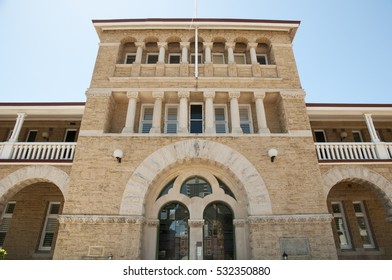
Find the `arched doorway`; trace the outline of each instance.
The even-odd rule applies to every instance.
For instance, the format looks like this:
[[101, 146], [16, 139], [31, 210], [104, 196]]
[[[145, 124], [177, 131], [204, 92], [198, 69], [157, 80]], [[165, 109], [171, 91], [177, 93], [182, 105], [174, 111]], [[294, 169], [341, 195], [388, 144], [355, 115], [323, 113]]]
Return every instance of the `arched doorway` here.
[[234, 218], [233, 214], [230, 208], [224, 204], [215, 201], [205, 208], [203, 217], [205, 222], [203, 232], [204, 237], [203, 240], [203, 259], [208, 260], [231, 260], [235, 259], [234, 232], [233, 220]]
[[172, 202], [167, 204], [160, 210], [158, 220], [159, 218], [158, 251], [158, 260], [180, 260], [189, 259], [189, 238], [188, 240], [189, 232], [188, 226], [189, 212], [187, 207], [177, 202]]

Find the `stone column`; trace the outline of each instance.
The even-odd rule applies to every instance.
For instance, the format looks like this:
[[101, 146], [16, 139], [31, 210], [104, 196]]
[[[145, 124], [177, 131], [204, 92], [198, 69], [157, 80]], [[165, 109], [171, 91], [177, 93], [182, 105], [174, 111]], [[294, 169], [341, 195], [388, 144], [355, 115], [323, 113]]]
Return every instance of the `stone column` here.
[[158, 64], [159, 63], [165, 63], [165, 50], [167, 47], [167, 42], [158, 42], [157, 44], [159, 48]]
[[205, 64], [210, 63], [212, 63], [211, 51], [213, 44], [212, 42], [204, 42], [203, 44], [205, 51]]
[[180, 42], [180, 46], [182, 50], [181, 63], [188, 63], [188, 50], [190, 46], [190, 43], [188, 42]]
[[245, 260], [249, 259], [248, 255], [248, 251], [249, 241], [247, 237], [248, 236], [247, 231], [247, 224], [245, 219], [234, 219], [233, 222], [235, 233], [236, 258], [238, 260]]
[[204, 91], [205, 107], [205, 133], [212, 134], [213, 134], [217, 131], [215, 131], [214, 120], [214, 111], [213, 100], [215, 96], [215, 92], [213, 91], [206, 91], [205, 93]]
[[234, 51], [235, 43], [231, 42], [227, 42], [225, 46], [228, 52], [228, 64], [233, 63], [235, 63], [234, 56]]
[[15, 124], [14, 127], [12, 134], [9, 140], [7, 141], [12, 142], [18, 142], [18, 140], [20, 133], [22, 127], [26, 116], [26, 113], [17, 113], [17, 119]]
[[258, 64], [257, 59], [256, 50], [258, 43], [248, 43], [248, 44], [247, 48], [249, 49], [251, 60], [251, 64]]
[[156, 253], [158, 249], [157, 246], [158, 246], [157, 241], [157, 235], [158, 231], [159, 221], [158, 219], [154, 220], [147, 220], [145, 226], [144, 224], [145, 231], [143, 245], [144, 243], [143, 254], [146, 260], [155, 260], [156, 258]]
[[150, 133], [161, 133], [161, 123], [162, 107], [162, 103], [164, 96], [164, 92], [162, 91], [156, 91], [158, 92], [153, 92], [152, 95], [154, 98], [155, 99], [154, 104], [153, 114], [152, 127], [150, 130]]
[[270, 133], [270, 130], [268, 129], [266, 120], [265, 111], [263, 100], [265, 96], [265, 92], [263, 91], [258, 91], [254, 92], [255, 103], [256, 105], [256, 110], [258, 126], [258, 132], [259, 134], [264, 133]]
[[[203, 240], [203, 232], [204, 220], [201, 220], [189, 219], [188, 222], [190, 232], [189, 233], [190, 240], [189, 241], [189, 260], [192, 260], [203, 259], [203, 246], [202, 248]], [[199, 251], [197, 248], [197, 244], [200, 244]]]
[[136, 110], [136, 106], [138, 98], [138, 92], [134, 91], [135, 92], [127, 92], [127, 97], [129, 98], [128, 109], [127, 114], [125, 127], [123, 128], [122, 133], [134, 133], [134, 127]]
[[144, 47], [145, 47], [145, 43], [143, 42], [135, 42], [135, 45], [137, 48], [136, 56], [135, 61], [136, 64], [141, 64], [142, 60], [142, 56]]
[[371, 114], [364, 114], [365, 119], [368, 130], [371, 137], [371, 141], [374, 142], [380, 142], [380, 139], [379, 139], [375, 128], [374, 125]]
[[243, 133], [241, 128], [240, 125], [240, 117], [239, 110], [238, 99], [240, 95], [240, 92], [229, 92], [230, 103], [231, 117], [231, 133], [234, 134], [241, 134]]
[[181, 91], [177, 93], [180, 99], [179, 118], [179, 126], [178, 133], [187, 133], [189, 132], [188, 127], [188, 100], [190, 93], [189, 91]]

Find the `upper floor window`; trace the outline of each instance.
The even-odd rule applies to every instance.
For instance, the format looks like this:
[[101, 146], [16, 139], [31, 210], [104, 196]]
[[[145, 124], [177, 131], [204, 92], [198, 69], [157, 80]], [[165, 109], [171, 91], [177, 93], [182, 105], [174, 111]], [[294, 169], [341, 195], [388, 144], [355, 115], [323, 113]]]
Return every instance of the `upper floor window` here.
[[195, 103], [197, 104], [191, 104], [190, 107], [190, 133], [203, 133], [203, 105], [201, 104]]
[[212, 60], [213, 64], [225, 64], [224, 54], [222, 53], [212, 53]]
[[29, 130], [26, 138], [26, 142], [35, 142], [37, 135], [38, 131], [36, 130]]
[[214, 107], [215, 113], [215, 127], [216, 133], [227, 133], [228, 130], [227, 125], [227, 121], [226, 106], [220, 106], [218, 105]]
[[257, 57], [257, 62], [261, 65], [267, 65], [268, 63], [268, 59], [266, 54], [258, 54]]
[[149, 53], [147, 54], [146, 63], [149, 64], [156, 64], [158, 61], [159, 54], [157, 53]]
[[244, 133], [246, 134], [253, 133], [253, 129], [251, 113], [250, 106], [248, 105], [241, 105], [239, 106], [240, 120], [240, 126], [243, 132]]
[[363, 140], [362, 135], [360, 131], [352, 131], [353, 136], [354, 140], [354, 142], [363, 142]]
[[67, 129], [65, 134], [64, 141], [65, 142], [76, 142], [77, 134], [77, 130], [75, 129]]
[[234, 54], [234, 60], [236, 64], [246, 64], [246, 58], [245, 54]]
[[166, 108], [165, 128], [165, 133], [177, 133], [178, 123], [178, 106], [176, 105], [167, 105]]
[[315, 130], [314, 133], [316, 141], [317, 142], [327, 142], [327, 140], [326, 135], [324, 130]]
[[153, 110], [153, 105], [145, 105], [143, 106], [142, 107], [142, 113], [140, 126], [139, 131], [141, 133], [149, 133], [151, 128], [152, 128]]
[[124, 64], [133, 64], [135, 62], [136, 58], [136, 53], [128, 53], [125, 55], [125, 59]]
[[375, 244], [372, 235], [369, 222], [368, 219], [364, 205], [365, 204], [361, 201], [356, 201], [358, 202], [353, 202], [353, 205], [360, 235], [363, 245], [364, 248], [375, 248]]
[[[190, 62], [191, 64], [195, 64], [195, 55], [193, 52], [190, 56]], [[198, 64], [201, 64], [203, 60], [202, 59], [202, 54], [199, 53], [198, 56]]]
[[181, 61], [181, 55], [179, 54], [169, 54], [169, 64], [179, 64]]

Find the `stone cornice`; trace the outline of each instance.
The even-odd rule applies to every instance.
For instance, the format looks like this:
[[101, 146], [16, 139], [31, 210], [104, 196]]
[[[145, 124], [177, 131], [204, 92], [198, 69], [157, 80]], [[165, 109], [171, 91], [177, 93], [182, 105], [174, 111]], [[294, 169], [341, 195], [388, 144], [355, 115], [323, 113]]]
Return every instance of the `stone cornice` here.
[[114, 216], [108, 215], [59, 215], [58, 219], [60, 224], [70, 223], [75, 224], [90, 224], [113, 223], [117, 223], [142, 224], [144, 221], [144, 217], [140, 216], [118, 216], [112, 215]]
[[248, 223], [251, 224], [271, 224], [294, 223], [330, 223], [333, 218], [334, 217], [330, 214], [296, 214], [292, 215], [276, 215], [256, 216], [252, 216], [248, 218]]

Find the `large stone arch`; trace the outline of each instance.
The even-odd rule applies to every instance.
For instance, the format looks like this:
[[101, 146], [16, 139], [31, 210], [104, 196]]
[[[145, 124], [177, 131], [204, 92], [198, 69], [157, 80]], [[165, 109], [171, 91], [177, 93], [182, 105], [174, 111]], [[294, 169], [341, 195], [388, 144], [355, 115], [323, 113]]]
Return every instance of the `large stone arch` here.
[[268, 215], [272, 214], [272, 207], [268, 191], [262, 178], [251, 162], [238, 152], [227, 146], [216, 142], [205, 140], [192, 139], [177, 142], [163, 147], [159, 149], [146, 158], [135, 170], [127, 184], [122, 198], [119, 215], [144, 215], [144, 204], [146, 193], [158, 175], [163, 171], [181, 162], [193, 159], [201, 159], [221, 166], [228, 169], [244, 187], [248, 202], [248, 215]]
[[335, 185], [342, 181], [351, 182], [363, 183], [365, 182], [371, 186], [373, 191], [380, 199], [384, 205], [390, 216], [392, 216], [392, 183], [388, 181], [385, 177], [367, 168], [363, 167], [342, 167], [338, 166], [331, 169], [322, 176], [323, 181], [324, 189], [323, 189], [325, 197], [327, 198], [330, 191]]
[[29, 185], [40, 182], [47, 182], [55, 184], [61, 191], [65, 200], [66, 200], [68, 191], [68, 187], [69, 175], [62, 170], [52, 166], [38, 166], [30, 166], [22, 168], [8, 175], [0, 180], [0, 211], [3, 207], [5, 202], [22, 189], [26, 186]]

